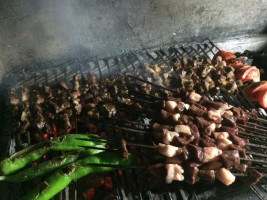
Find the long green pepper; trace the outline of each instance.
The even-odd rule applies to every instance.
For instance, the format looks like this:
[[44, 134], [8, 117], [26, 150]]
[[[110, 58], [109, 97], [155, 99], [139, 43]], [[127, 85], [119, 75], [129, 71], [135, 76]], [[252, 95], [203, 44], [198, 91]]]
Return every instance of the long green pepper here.
[[[26, 148], [23, 150], [16, 153], [10, 157], [5, 159], [0, 162], [0, 175], [9, 175], [23, 168], [28, 165], [37, 160], [47, 153], [53, 151], [78, 151], [84, 148], [80, 146], [93, 147], [100, 145], [103, 146], [103, 142], [83, 141], [82, 139], [87, 139], [100, 138], [96, 135], [76, 134], [69, 134], [58, 137], [53, 140], [46, 141]], [[91, 153], [101, 152], [101, 150], [90, 149]], [[81, 140], [77, 140], [77, 138]]]
[[[57, 170], [78, 160], [87, 156], [93, 155], [101, 152], [99, 151], [101, 150], [95, 150], [97, 151], [93, 152], [90, 150], [81, 150], [83, 151], [74, 152], [70, 152], [65, 154], [61, 156], [56, 157], [51, 160], [41, 163], [33, 167], [30, 167], [24, 170], [13, 175], [5, 176], [0, 176], [0, 181], [17, 182], [29, 181], [34, 179], [35, 178], [39, 177]], [[104, 145], [103, 148], [105, 148]]]
[[48, 200], [51, 198], [71, 183], [71, 181], [76, 180], [82, 177], [92, 173], [102, 172], [109, 171], [117, 169], [112, 167], [96, 166], [91, 166], [88, 164], [99, 164], [122, 165], [128, 165], [131, 161], [131, 154], [128, 160], [122, 157], [118, 154], [114, 152], [103, 152], [96, 155], [90, 156], [86, 158], [80, 160], [75, 163], [68, 166], [62, 169], [51, 175], [44, 181], [22, 198], [21, 200]]

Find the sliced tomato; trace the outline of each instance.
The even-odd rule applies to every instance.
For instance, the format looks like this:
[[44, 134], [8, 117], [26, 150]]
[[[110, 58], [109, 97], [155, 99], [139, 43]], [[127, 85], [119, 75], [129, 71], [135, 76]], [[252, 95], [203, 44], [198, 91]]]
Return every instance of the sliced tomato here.
[[257, 82], [249, 84], [249, 85], [244, 88], [244, 93], [247, 99], [249, 99], [251, 101], [257, 101], [257, 97], [260, 92], [263, 91], [267, 91], [267, 81], [260, 81], [262, 82]]
[[228, 52], [223, 50], [219, 50], [215, 55], [213, 58], [213, 61], [215, 61], [218, 56], [221, 56], [222, 58], [222, 60], [227, 61], [233, 60], [237, 58], [236, 57], [234, 53]]
[[228, 62], [227, 63], [227, 64], [235, 69], [242, 67], [244, 64], [241, 62], [236, 60], [232, 60]]
[[260, 72], [258, 68], [254, 66], [251, 67], [253, 68], [250, 68], [249, 72], [246, 77], [245, 76], [244, 82], [248, 81], [259, 82], [260, 80]]
[[235, 75], [237, 75], [243, 73], [248, 69], [252, 67], [253, 66], [242, 64], [244, 65], [241, 65], [235, 69]]
[[260, 81], [260, 73], [258, 68], [254, 66], [247, 65], [243, 65], [243, 66], [235, 70], [235, 74], [237, 79], [243, 81], [243, 82], [250, 81], [256, 82]]
[[258, 102], [263, 108], [267, 108], [267, 90], [263, 91], [261, 91], [258, 96]]

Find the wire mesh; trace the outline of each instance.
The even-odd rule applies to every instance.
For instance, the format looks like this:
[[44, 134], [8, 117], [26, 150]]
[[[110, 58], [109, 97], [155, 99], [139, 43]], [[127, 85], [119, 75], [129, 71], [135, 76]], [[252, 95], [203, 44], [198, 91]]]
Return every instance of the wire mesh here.
[[[200, 43], [191, 44], [190, 46], [181, 44], [177, 44], [169, 45], [157, 48], [144, 49], [120, 55], [115, 57], [99, 58], [96, 57], [81, 61], [77, 59], [66, 62], [62, 64], [56, 64], [52, 62], [44, 63], [35, 63], [31, 65], [19, 67], [5, 74], [2, 80], [2, 86], [7, 90], [15, 86], [21, 86], [32, 87], [39, 84], [48, 85], [52, 85], [63, 81], [70, 84], [72, 77], [77, 74], [81, 76], [81, 77], [90, 74], [96, 74], [98, 78], [101, 78], [111, 76], [115, 76], [120, 73], [131, 72], [134, 68], [146, 63], [163, 64], [170, 68], [170, 61], [174, 58], [182, 59], [184, 57], [188, 58], [193, 56], [200, 57], [212, 58], [219, 49], [213, 42], [207, 39]], [[189, 188], [184, 185], [176, 185], [174, 189], [159, 193], [150, 190], [144, 191], [140, 188], [136, 179], [135, 178], [139, 170], [130, 170], [132, 171], [123, 172], [121, 177], [117, 172], [111, 173], [112, 180], [115, 184], [114, 191], [118, 199], [152, 199], [173, 200], [177, 199], [190, 200], [204, 199], [197, 194], [195, 186]], [[250, 111], [257, 108], [256, 106], [238, 96], [221, 96], [222, 100]], [[74, 196], [74, 199], [83, 198], [77, 182], [74, 182], [75, 190], [70, 190], [67, 188], [55, 197], [55, 199], [67, 199], [71, 196]], [[257, 187], [253, 189], [260, 199], [262, 195], [260, 188]], [[109, 131], [105, 131], [113, 136], [117, 138], [117, 135]], [[127, 134], [127, 131], [123, 131], [123, 134]]]

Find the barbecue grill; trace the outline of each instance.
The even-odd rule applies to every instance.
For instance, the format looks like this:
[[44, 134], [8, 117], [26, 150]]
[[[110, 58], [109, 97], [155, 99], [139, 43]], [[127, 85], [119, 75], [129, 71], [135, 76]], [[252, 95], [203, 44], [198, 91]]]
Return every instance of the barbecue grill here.
[[[149, 1], [145, 0], [137, 1], [90, 1], [86, 0], [70, 1], [0, 1], [0, 77], [2, 81], [0, 87], [0, 107], [3, 113], [0, 117], [0, 124], [2, 128], [0, 138], [0, 155], [4, 158], [36, 142], [32, 137], [33, 132], [42, 136], [42, 132], [33, 124], [34, 129], [28, 130], [22, 138], [19, 134], [9, 135], [12, 121], [7, 102], [9, 89], [18, 86], [24, 86], [30, 88], [36, 87], [40, 84], [47, 85], [54, 85], [63, 81], [70, 85], [74, 75], [81, 77], [89, 73], [96, 74], [99, 79], [106, 77], [116, 76], [121, 73], [128, 73], [128, 77], [133, 83], [145, 81], [134, 76], [133, 70], [146, 63], [153, 64], [162, 64], [171, 69], [170, 61], [174, 58], [197, 57], [212, 58], [219, 49], [224, 49], [233, 52], [242, 52], [246, 49], [253, 50], [258, 50], [266, 45], [266, 31], [267, 1], [225, 1], [215, 3], [209, 0], [203, 1]], [[99, 134], [106, 133], [108, 137], [118, 140], [117, 129], [124, 136], [135, 135], [138, 140], [132, 142], [136, 144], [136, 155], [143, 161], [144, 165], [134, 165], [108, 173], [87, 176], [71, 184], [54, 197], [53, 200], [91, 199], [94, 190], [87, 191], [88, 188], [96, 188], [96, 199], [100, 199], [104, 196], [110, 199], [137, 199], [144, 200], [148, 199], [171, 200], [181, 199], [186, 200], [223, 199], [267, 199], [266, 166], [266, 150], [267, 114], [256, 103], [252, 103], [243, 98], [242, 93], [233, 95], [223, 94], [215, 96], [205, 94], [209, 99], [230, 104], [258, 114], [259, 118], [255, 119], [245, 125], [239, 124], [240, 134], [245, 138], [249, 138], [251, 143], [247, 150], [253, 155], [253, 166], [265, 175], [257, 184], [250, 187], [245, 184], [241, 174], [237, 174], [237, 181], [227, 188], [217, 181], [213, 184], [202, 182], [192, 186], [185, 183], [177, 182], [163, 186], [157, 182], [150, 183], [146, 182], [145, 164], [149, 158], [144, 152], [145, 147], [141, 148], [137, 144], [144, 145], [149, 148], [145, 142], [151, 117], [154, 113], [149, 110], [139, 110], [128, 105], [118, 104], [116, 107], [137, 117], [132, 120], [120, 119], [107, 119], [97, 122], [93, 121], [89, 128]], [[17, 199], [33, 187], [38, 181], [25, 184], [13, 184], [0, 182], [0, 189], [1, 199]], [[153, 106], [153, 101], [162, 99], [160, 97], [135, 93], [128, 98]], [[172, 93], [174, 89], [160, 86], [146, 81], [154, 90]], [[79, 132], [81, 128], [76, 115], [74, 132]], [[250, 52], [246, 52], [240, 56], [250, 56]], [[252, 53], [250, 58], [256, 58], [256, 53]], [[102, 185], [106, 185], [108, 189], [104, 190]]]
[[[77, 74], [81, 76], [90, 72], [98, 75], [99, 78], [111, 76], [121, 73], [132, 72], [133, 69], [145, 63], [151, 63], [164, 64], [170, 68], [170, 60], [175, 57], [179, 58], [196, 56], [197, 57], [212, 57], [219, 49], [211, 40], [207, 39], [200, 43], [195, 43], [189, 46], [177, 43], [156, 48], [144, 49], [123, 54], [115, 57], [99, 58], [95, 57], [85, 60], [76, 59], [62, 64], [56, 65], [52, 63], [44, 63], [17, 68], [4, 75], [2, 83], [4, 95], [7, 90], [16, 85], [21, 85], [29, 87], [35, 86], [39, 84], [50, 85], [64, 81], [69, 83], [73, 76]], [[116, 199], [179, 199], [188, 200], [192, 199], [196, 200], [205, 199], [219, 199], [218, 196], [225, 195], [222, 199], [258, 199], [266, 199], [266, 185], [264, 177], [258, 184], [251, 187], [245, 186], [242, 181], [238, 179], [233, 185], [227, 188], [218, 183], [189, 186], [183, 183], [176, 183], [162, 187], [155, 185], [150, 185], [143, 183], [139, 183], [136, 177], [143, 174], [144, 169], [137, 166], [124, 170], [121, 176], [119, 171], [109, 173], [113, 182], [113, 191]], [[257, 110], [260, 117], [256, 127], [245, 127], [248, 131], [244, 131], [245, 137], [252, 137], [260, 130], [266, 131], [264, 126], [267, 122], [265, 119], [266, 115], [263, 110], [258, 110], [257, 106], [247, 101], [238, 94], [236, 96], [230, 95], [225, 95], [214, 97], [218, 101], [226, 102], [250, 111]], [[147, 120], [149, 120], [145, 117], [135, 122], [136, 124], [135, 128], [131, 129], [117, 123], [109, 123], [103, 124], [110, 129], [106, 132], [108, 136], [116, 138], [116, 134], [114, 134], [114, 128], [122, 129], [123, 134], [144, 134], [146, 130]], [[82, 199], [81, 186], [88, 178], [88, 176], [80, 181], [74, 183], [59, 194], [53, 199]], [[8, 124], [2, 136], [2, 142], [5, 146], [3, 154], [6, 156], [17, 151], [14, 147], [14, 141], [8, 133]], [[2, 184], [5, 189], [4, 199], [14, 198], [9, 191], [17, 191], [12, 193], [13, 195], [18, 196], [29, 189], [24, 186], [19, 189], [18, 187], [10, 184]], [[160, 90], [167, 90], [172, 91], [172, 89], [159, 86], [152, 83], [152, 86]], [[259, 161], [262, 172], [265, 172], [264, 168], [266, 163], [263, 159], [263, 164]], [[254, 142], [260, 145], [265, 145], [265, 142], [261, 143], [258, 137]], [[141, 100], [150, 100], [154, 97], [145, 97]], [[29, 135], [27, 143], [31, 145], [31, 139]], [[259, 156], [254, 159], [262, 160], [263, 156]], [[22, 143], [18, 137], [16, 142]], [[140, 159], [146, 159], [146, 157], [140, 156]], [[22, 192], [21, 188], [25, 189]]]

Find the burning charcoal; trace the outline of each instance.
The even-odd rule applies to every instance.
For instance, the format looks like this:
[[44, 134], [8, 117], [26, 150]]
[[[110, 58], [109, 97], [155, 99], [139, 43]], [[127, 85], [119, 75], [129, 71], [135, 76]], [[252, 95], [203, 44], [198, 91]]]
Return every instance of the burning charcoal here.
[[238, 150], [230, 150], [232, 151], [227, 150], [229, 151], [224, 151], [223, 154], [220, 155], [220, 159], [222, 163], [225, 168], [230, 168], [235, 166], [239, 166], [240, 162], [240, 158]]
[[197, 174], [200, 179], [205, 180], [210, 182], [214, 182], [215, 180], [215, 171], [213, 170], [202, 170], [202, 169], [198, 171], [198, 174]]
[[248, 183], [250, 186], [255, 184], [261, 179], [262, 175], [261, 173], [254, 169], [248, 169], [247, 172]]
[[189, 159], [193, 161], [199, 162], [203, 160], [203, 152], [202, 148], [192, 144], [188, 144], [190, 145], [187, 145], [187, 149], [189, 153]]

